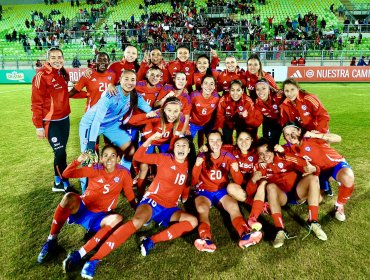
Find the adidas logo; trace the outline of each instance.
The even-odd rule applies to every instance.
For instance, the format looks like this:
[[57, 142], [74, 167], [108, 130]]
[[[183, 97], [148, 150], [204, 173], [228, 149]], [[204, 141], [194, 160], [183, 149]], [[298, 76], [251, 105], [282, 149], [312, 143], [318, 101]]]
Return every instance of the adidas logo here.
[[106, 242], [107, 246], [111, 248], [112, 250], [114, 247], [115, 243], [113, 242]]
[[95, 239], [96, 243], [99, 243], [100, 241], [100, 239], [96, 237], [94, 237], [94, 241]]
[[54, 218], [52, 222], [52, 223], [57, 225], [58, 224], [56, 220]]
[[96, 81], [96, 78], [94, 78], [90, 81]]
[[100, 183], [104, 183], [103, 180], [104, 179], [100, 179], [96, 182]]
[[224, 81], [223, 84], [227, 84], [227, 81]]
[[57, 81], [53, 78], [52, 81], [53, 82]]
[[168, 238], [170, 241], [173, 237], [173, 235], [169, 232], [171, 231], [167, 231]]
[[173, 70], [177, 70], [177, 67], [174, 67]]
[[300, 71], [301, 70], [296, 70], [293, 74], [292, 76], [291, 74], [291, 77], [296, 78], [302, 78], [303, 77]]
[[199, 103], [197, 103], [196, 106], [199, 107], [202, 105]]
[[176, 170], [176, 166], [172, 166], [171, 169]]

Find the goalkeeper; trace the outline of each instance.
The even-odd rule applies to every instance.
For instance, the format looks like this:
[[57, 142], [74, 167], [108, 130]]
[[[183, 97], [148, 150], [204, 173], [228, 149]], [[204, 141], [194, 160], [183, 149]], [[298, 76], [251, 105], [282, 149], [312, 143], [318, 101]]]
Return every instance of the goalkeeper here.
[[[127, 123], [132, 114], [138, 109], [148, 113], [152, 109], [139, 94], [135, 91], [136, 81], [136, 76], [134, 72], [130, 70], [124, 70], [120, 79], [120, 84], [117, 88], [117, 95], [112, 95], [105, 91], [98, 102], [84, 114], [80, 122], [79, 129], [81, 151], [89, 154], [88, 164], [95, 160], [93, 154], [97, 137], [101, 134], [105, 135], [113, 144], [120, 148], [123, 153], [121, 164], [125, 167], [130, 170], [131, 164], [131, 158], [134, 152], [131, 143], [131, 138], [129, 132], [120, 128], [121, 124]], [[81, 187], [83, 194], [86, 188], [86, 178], [81, 178]]]

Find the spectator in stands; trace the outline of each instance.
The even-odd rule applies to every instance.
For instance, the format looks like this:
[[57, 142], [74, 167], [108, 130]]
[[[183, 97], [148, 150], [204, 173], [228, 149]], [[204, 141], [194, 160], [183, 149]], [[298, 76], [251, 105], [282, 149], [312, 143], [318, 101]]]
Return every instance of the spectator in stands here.
[[273, 28], [272, 27], [274, 16], [272, 17], [266, 18], [268, 19], [269, 29]]
[[356, 66], [356, 57], [352, 57], [351, 64], [350, 62], [349, 66]]
[[294, 66], [298, 66], [298, 62], [296, 58], [297, 57], [293, 57], [293, 59], [291, 61], [291, 65]]
[[301, 56], [298, 60], [298, 66], [305, 66], [306, 61], [304, 60], [306, 59]]
[[334, 8], [334, 3], [330, 5], [330, 11], [333, 13], [335, 13]]
[[72, 67], [74, 68], [78, 68], [82, 65], [81, 64], [77, 56], [75, 56], [72, 62]]
[[116, 61], [116, 53], [115, 48], [112, 48], [111, 53], [111, 60], [112, 62]]
[[36, 65], [35, 63], [36, 68], [38, 68], [42, 67], [42, 64], [40, 60], [39, 59], [36, 61]]
[[357, 66], [367, 66], [367, 65], [365, 61], [365, 56], [362, 56], [359, 61], [358, 60]]
[[361, 32], [360, 31], [358, 38], [358, 44], [359, 46], [362, 42], [362, 40], [363, 36]]

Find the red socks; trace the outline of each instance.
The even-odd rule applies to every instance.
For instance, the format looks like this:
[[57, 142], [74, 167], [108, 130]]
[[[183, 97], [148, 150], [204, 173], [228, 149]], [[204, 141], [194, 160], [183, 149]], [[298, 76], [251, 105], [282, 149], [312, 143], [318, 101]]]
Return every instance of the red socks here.
[[261, 214], [263, 212], [264, 206], [264, 202], [260, 200], [254, 200], [252, 206], [251, 212], [249, 217], [252, 218], [252, 217], [257, 219]]
[[282, 215], [281, 213], [273, 213], [272, 216], [274, 223], [274, 224], [276, 228], [280, 228], [284, 229], [284, 225]]
[[198, 231], [199, 235], [201, 239], [210, 239], [212, 238], [210, 225], [206, 223], [203, 222], [199, 224]]
[[96, 253], [97, 254], [93, 255], [90, 261], [96, 260], [100, 260], [117, 248], [128, 239], [131, 235], [137, 231], [132, 221], [130, 221], [125, 224], [121, 226], [109, 236], [109, 237], [102, 245]]
[[143, 197], [144, 193], [145, 193], [146, 185], [146, 179], [142, 179], [138, 178], [137, 181], [137, 186], [138, 194], [140, 198]]
[[239, 235], [240, 236], [247, 231], [247, 225], [243, 217], [242, 216], [238, 216], [240, 217], [237, 217], [232, 220], [232, 224], [234, 228], [235, 228]]
[[342, 185], [339, 188], [337, 203], [343, 205], [345, 205], [351, 196], [354, 189], [354, 185], [353, 185], [350, 187], [349, 188]]
[[156, 243], [171, 240], [177, 238], [190, 231], [194, 229], [190, 222], [186, 221], [182, 221], [182, 222], [175, 223], [165, 230], [162, 231], [150, 237], [153, 242]]
[[307, 219], [311, 222], [312, 221], [318, 221], [318, 218], [319, 206], [314, 206], [310, 205], [312, 206], [308, 206], [309, 214], [309, 218]]
[[64, 208], [59, 204], [56, 209], [54, 214], [52, 224], [51, 223], [50, 235], [54, 235], [59, 234], [60, 231], [63, 226], [70, 215], [71, 211], [72, 210], [68, 208]]
[[106, 225], [97, 232], [83, 247], [86, 252], [87, 253], [88, 253], [94, 249], [99, 243], [101, 240], [108, 236], [109, 232], [113, 229], [111, 228], [113, 227]]

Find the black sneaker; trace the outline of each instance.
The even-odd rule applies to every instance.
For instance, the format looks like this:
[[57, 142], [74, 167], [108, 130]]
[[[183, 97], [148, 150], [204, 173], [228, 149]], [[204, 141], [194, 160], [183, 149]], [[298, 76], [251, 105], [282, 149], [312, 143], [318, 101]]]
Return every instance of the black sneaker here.
[[72, 192], [73, 193], [80, 194], [78, 190], [77, 190], [72, 186], [67, 186], [69, 187], [65, 187], [64, 190], [65, 193]]
[[324, 191], [324, 193], [328, 196], [332, 197], [333, 195], [333, 194], [330, 184], [329, 185]]
[[64, 192], [65, 190], [63, 182], [61, 182], [58, 184], [57, 185], [54, 181], [54, 184], [52, 188], [52, 191], [55, 192]]

